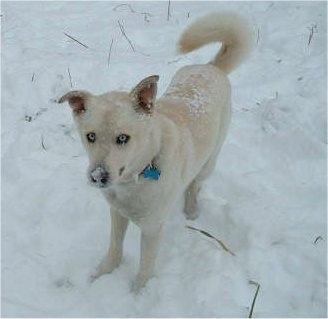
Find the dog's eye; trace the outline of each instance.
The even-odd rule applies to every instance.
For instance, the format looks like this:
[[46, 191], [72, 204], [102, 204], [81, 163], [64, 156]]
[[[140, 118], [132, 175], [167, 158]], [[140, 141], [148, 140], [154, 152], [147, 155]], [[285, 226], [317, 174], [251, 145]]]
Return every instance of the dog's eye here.
[[93, 132], [91, 132], [87, 134], [86, 135], [88, 142], [93, 143], [96, 141], [96, 134]]
[[131, 137], [125, 134], [121, 134], [117, 136], [116, 141], [117, 144], [121, 145], [126, 144], [129, 140], [130, 138]]

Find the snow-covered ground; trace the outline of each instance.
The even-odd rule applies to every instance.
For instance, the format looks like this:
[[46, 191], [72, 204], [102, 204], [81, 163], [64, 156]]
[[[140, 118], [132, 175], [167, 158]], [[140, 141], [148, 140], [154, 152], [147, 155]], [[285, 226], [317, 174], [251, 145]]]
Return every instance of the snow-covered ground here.
[[[2, 2], [1, 14], [2, 30], [2, 98], [1, 102], [2, 182], [2, 256], [1, 267], [2, 317], [248, 317], [258, 282], [260, 286], [253, 313], [253, 317], [327, 317], [327, 247], [326, 184], [326, 70], [326, 2], [171, 2], [169, 21], [167, 17], [168, 2]], [[160, 74], [159, 95], [163, 92], [175, 71], [183, 65], [207, 62], [217, 50], [215, 44], [187, 56], [176, 55], [175, 43], [182, 30], [193, 20], [207, 13], [227, 9], [236, 11], [248, 18], [255, 31], [255, 44], [252, 56], [230, 76], [233, 88], [233, 115], [231, 127], [214, 173], [207, 181], [200, 195], [200, 218], [193, 222], [185, 221], [180, 202], [167, 221], [155, 276], [137, 297], [130, 292], [130, 283], [137, 269], [139, 250], [139, 230], [132, 224], [127, 234], [123, 264], [119, 269], [90, 285], [88, 277], [107, 249], [109, 233], [109, 208], [99, 191], [89, 186], [86, 178], [87, 158], [77, 135], [68, 105], [56, 105], [55, 100], [70, 89], [87, 89], [95, 94], [116, 89], [130, 90], [144, 76]], [[186, 224], [203, 229], [224, 242], [235, 255], [230, 255], [213, 240], [196, 231], [187, 229]], [[118, 21], [122, 24], [133, 48], [121, 32]], [[67, 35], [79, 40], [84, 46], [71, 39]]]

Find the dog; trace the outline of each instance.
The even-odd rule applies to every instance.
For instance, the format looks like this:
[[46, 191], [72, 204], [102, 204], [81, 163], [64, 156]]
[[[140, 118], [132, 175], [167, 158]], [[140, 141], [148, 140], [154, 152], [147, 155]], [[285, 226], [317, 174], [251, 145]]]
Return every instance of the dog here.
[[109, 249], [92, 278], [94, 279], [111, 272], [120, 265], [122, 258], [123, 243], [129, 220], [135, 223], [141, 230], [141, 245], [139, 270], [132, 286], [133, 291], [139, 292], [153, 274], [160, 243], [161, 231], [166, 218], [175, 203], [184, 196], [184, 212], [187, 218], [192, 219], [197, 217], [197, 197], [203, 181], [208, 177], [215, 167], [217, 156], [226, 137], [231, 115], [231, 87], [227, 75], [243, 61], [251, 50], [252, 33], [247, 23], [237, 15], [229, 12], [211, 14], [197, 20], [184, 31], [178, 43], [179, 53], [187, 53], [213, 42], [221, 42], [221, 47], [212, 61], [206, 64], [185, 66], [178, 70], [162, 97], [156, 100], [158, 76], [152, 75], [142, 80], [129, 92], [115, 91], [96, 96], [86, 91], [72, 91], [59, 98], [58, 103], [68, 102], [72, 110], [74, 120], [89, 158], [88, 178], [91, 184], [99, 188], [110, 204], [111, 228]]

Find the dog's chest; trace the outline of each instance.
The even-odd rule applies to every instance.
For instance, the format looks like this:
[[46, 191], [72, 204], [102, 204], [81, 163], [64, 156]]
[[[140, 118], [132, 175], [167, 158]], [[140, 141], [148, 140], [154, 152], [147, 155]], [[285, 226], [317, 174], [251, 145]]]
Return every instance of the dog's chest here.
[[127, 187], [117, 187], [117, 188], [104, 191], [104, 194], [110, 205], [116, 208], [122, 216], [126, 217], [137, 224], [138, 224], [150, 215], [154, 213], [159, 210], [159, 207], [163, 206], [163, 199], [161, 195], [160, 188], [157, 181], [148, 181], [142, 185], [135, 185]]

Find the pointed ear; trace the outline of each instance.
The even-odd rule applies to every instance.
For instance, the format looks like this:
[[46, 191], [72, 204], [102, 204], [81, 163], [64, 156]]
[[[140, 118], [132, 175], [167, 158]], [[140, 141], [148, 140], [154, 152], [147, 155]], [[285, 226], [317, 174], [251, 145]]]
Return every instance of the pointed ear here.
[[86, 91], [71, 91], [62, 96], [58, 101], [58, 103], [62, 103], [66, 101], [68, 101], [69, 104], [75, 114], [79, 114], [85, 112], [86, 110], [86, 104], [88, 99], [90, 98], [91, 94]]
[[153, 75], [144, 79], [131, 91], [130, 96], [132, 100], [135, 110], [140, 113], [148, 114], [152, 114], [154, 108], [157, 91], [157, 83], [159, 79], [159, 75]]

